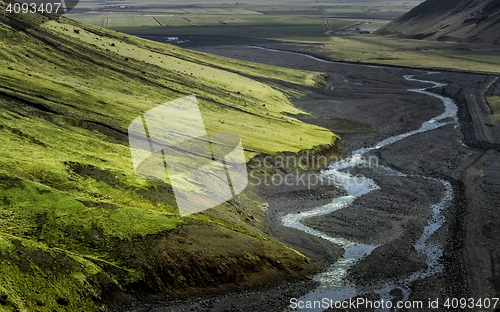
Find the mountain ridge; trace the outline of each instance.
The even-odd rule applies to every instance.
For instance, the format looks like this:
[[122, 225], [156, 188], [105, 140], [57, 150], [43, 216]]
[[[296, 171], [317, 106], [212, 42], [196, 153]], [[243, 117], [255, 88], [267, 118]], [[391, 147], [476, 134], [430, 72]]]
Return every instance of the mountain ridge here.
[[387, 36], [394, 36], [402, 38], [435, 40], [440, 41], [451, 41], [476, 44], [500, 45], [500, 38], [497, 33], [500, 33], [500, 1], [494, 0], [462, 0], [458, 1], [450, 0], [427, 0], [405, 14], [378, 30], [375, 34]]

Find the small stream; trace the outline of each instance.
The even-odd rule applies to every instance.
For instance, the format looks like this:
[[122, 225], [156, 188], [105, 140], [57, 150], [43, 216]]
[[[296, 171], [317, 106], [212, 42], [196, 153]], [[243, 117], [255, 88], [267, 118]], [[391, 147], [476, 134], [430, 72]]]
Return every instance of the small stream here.
[[[361, 259], [369, 255], [379, 245], [368, 245], [359, 243], [340, 237], [333, 237], [304, 225], [301, 221], [310, 217], [326, 215], [347, 207], [357, 198], [380, 188], [372, 179], [366, 177], [352, 175], [344, 170], [362, 165], [378, 165], [369, 163], [364, 156], [370, 152], [388, 146], [413, 135], [433, 130], [452, 123], [458, 123], [457, 114], [457, 107], [452, 100], [429, 91], [431, 89], [445, 86], [445, 84], [433, 81], [419, 80], [410, 75], [403, 76], [408, 81], [414, 81], [432, 85], [431, 87], [416, 89], [409, 89], [408, 91], [435, 97], [441, 100], [444, 106], [443, 113], [423, 123], [420, 128], [382, 140], [372, 147], [360, 149], [352, 153], [350, 157], [330, 165], [328, 169], [322, 172], [323, 179], [327, 179], [341, 187], [347, 192], [346, 196], [336, 198], [330, 203], [305, 212], [288, 214], [282, 220], [284, 226], [294, 228], [324, 239], [342, 247], [345, 251], [343, 257], [322, 273], [317, 274], [313, 279], [320, 283], [317, 288], [297, 300], [311, 302], [320, 301], [324, 298], [335, 301], [343, 301], [364, 294], [346, 280], [348, 270]], [[416, 175], [410, 175], [414, 177], [420, 177], [427, 180], [441, 183], [444, 190], [440, 201], [430, 206], [432, 216], [425, 227], [421, 236], [414, 246], [418, 253], [424, 257], [427, 265], [427, 269], [413, 273], [409, 276], [395, 283], [379, 285], [375, 292], [386, 302], [394, 298], [390, 293], [393, 288], [400, 288], [403, 292], [403, 300], [408, 300], [411, 290], [408, 284], [414, 281], [432, 276], [444, 269], [440, 261], [443, 253], [441, 245], [429, 242], [429, 238], [444, 224], [445, 218], [442, 212], [446, 208], [453, 198], [453, 189], [450, 182], [435, 178]], [[253, 46], [252, 48], [261, 49], [268, 51], [301, 55], [321, 62], [338, 63], [317, 58], [313, 56], [296, 52], [290, 52]], [[379, 170], [390, 176], [409, 177], [405, 173], [383, 166], [377, 166]], [[300, 311], [318, 311], [323, 309], [302, 309]], [[390, 311], [386, 307], [376, 311]], [[385, 68], [382, 66], [372, 66], [370, 67]]]

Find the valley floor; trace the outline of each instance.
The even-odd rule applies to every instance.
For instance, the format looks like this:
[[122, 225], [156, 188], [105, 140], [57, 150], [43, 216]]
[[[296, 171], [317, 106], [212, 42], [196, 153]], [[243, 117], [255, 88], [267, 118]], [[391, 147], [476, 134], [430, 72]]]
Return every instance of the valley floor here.
[[[308, 89], [310, 95], [294, 101], [296, 105], [315, 116], [305, 121], [328, 128], [343, 138], [345, 156], [361, 147], [369, 147], [386, 138], [416, 129], [425, 121], [441, 113], [443, 109], [440, 101], [435, 98], [411, 92], [407, 89], [427, 87], [421, 83], [404, 80], [403, 75], [415, 75], [416, 78], [441, 82], [448, 85], [431, 91], [452, 98], [459, 108], [459, 122], [413, 136], [374, 152], [380, 164], [407, 173], [407, 178], [378, 175], [377, 169], [355, 169], [375, 180], [381, 188], [356, 200], [350, 207], [323, 217], [306, 220], [308, 225], [329, 234], [348, 238], [354, 241], [382, 245], [369, 256], [362, 260], [349, 271], [349, 279], [359, 288], [369, 293], [371, 284], [402, 279], [426, 265], [413, 246], [423, 229], [430, 214], [429, 205], [437, 202], [442, 190], [439, 186], [417, 177], [423, 175], [450, 181], [454, 189], [454, 201], [444, 212], [447, 222], [430, 240], [443, 245], [443, 257], [444, 271], [432, 277], [412, 282], [410, 299], [475, 297], [474, 298], [498, 297], [500, 293], [500, 278], [496, 269], [500, 263], [500, 246], [496, 243], [500, 235], [500, 212], [496, 209], [500, 202], [500, 147], [499, 124], [488, 122], [488, 105], [484, 96], [500, 96], [500, 89], [494, 76], [451, 72], [429, 73], [423, 70], [369, 66], [340, 63], [327, 63], [295, 54], [288, 54], [249, 47], [251, 45], [283, 50], [307, 51], [308, 47], [291, 44], [251, 40], [243, 43], [232, 37], [228, 42], [221, 37], [211, 39], [205, 37], [194, 40], [187, 44], [192, 49], [261, 63], [328, 73], [332, 79], [321, 89]], [[305, 254], [322, 259], [335, 258], [339, 250], [327, 242], [282, 225], [281, 220], [286, 214], [308, 210], [312, 207], [324, 204], [339, 193], [334, 188], [308, 190], [292, 188], [277, 187], [262, 189], [269, 201], [268, 218], [269, 232]], [[124, 307], [131, 311], [181, 311], [193, 309], [200, 311], [282, 311], [288, 307], [291, 298], [304, 294], [316, 286], [310, 280], [297, 284], [275, 285], [270, 288], [209, 298], [189, 298], [179, 301], [154, 303], [128, 302]]]

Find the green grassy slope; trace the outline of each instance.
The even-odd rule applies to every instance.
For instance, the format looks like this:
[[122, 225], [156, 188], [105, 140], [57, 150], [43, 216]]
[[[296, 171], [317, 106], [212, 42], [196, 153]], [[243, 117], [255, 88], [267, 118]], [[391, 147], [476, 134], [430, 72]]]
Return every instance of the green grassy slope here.
[[104, 309], [106, 303], [114, 300], [114, 294], [135, 290], [141, 293], [188, 293], [193, 289], [218, 287], [229, 284], [254, 285], [274, 277], [299, 274], [308, 268], [308, 259], [260, 232], [264, 211], [254, 191], [248, 190], [238, 198], [205, 213], [184, 218], [179, 217], [170, 185], [165, 181], [143, 179], [134, 174], [126, 133], [127, 127], [139, 114], [168, 101], [192, 94], [197, 95], [208, 131], [233, 132], [242, 138], [247, 160], [259, 153], [275, 154], [284, 151], [295, 152], [332, 146], [338, 138], [327, 130], [301, 122], [291, 116], [302, 113], [289, 102], [288, 95], [299, 95], [294, 90], [283, 88], [279, 91], [261, 81], [268, 79], [310, 85], [321, 82], [322, 76], [314, 73], [257, 65], [189, 51], [136, 38], [62, 18], [20, 31], [10, 25], [24, 25], [45, 17], [37, 15], [7, 18], [0, 15], [0, 190], [0, 310], [13, 311], [88, 311]]
[[462, 71], [480, 73], [500, 73], [500, 51], [492, 46], [478, 46], [449, 42], [443, 42], [424, 40], [392, 38], [374, 35], [347, 35], [343, 36], [330, 36], [330, 42], [316, 48], [317, 52], [327, 55], [338, 61], [359, 62], [377, 64], [384, 64], [429, 69]]

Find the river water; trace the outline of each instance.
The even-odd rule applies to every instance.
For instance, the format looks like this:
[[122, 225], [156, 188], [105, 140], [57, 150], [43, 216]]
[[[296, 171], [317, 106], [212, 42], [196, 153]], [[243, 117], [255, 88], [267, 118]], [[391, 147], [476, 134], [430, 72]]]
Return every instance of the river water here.
[[[380, 188], [372, 179], [360, 175], [354, 176], [345, 170], [359, 166], [376, 166], [387, 175], [403, 177], [408, 176], [404, 173], [388, 167], [370, 163], [364, 156], [370, 152], [388, 146], [411, 136], [436, 129], [448, 124], [457, 123], [457, 107], [451, 99], [431, 92], [433, 88], [443, 87], [445, 84], [429, 80], [418, 80], [412, 74], [403, 77], [408, 81], [420, 82], [431, 86], [419, 89], [408, 89], [408, 91], [422, 94], [440, 99], [444, 107], [443, 113], [423, 123], [419, 129], [404, 133], [382, 140], [372, 147], [359, 149], [353, 152], [351, 156], [330, 165], [328, 169], [322, 172], [322, 178], [330, 180], [333, 184], [343, 188], [347, 192], [346, 196], [336, 198], [329, 204], [304, 212], [286, 215], [282, 220], [284, 225], [324, 239], [342, 247], [345, 251], [342, 258], [332, 265], [325, 271], [318, 274], [313, 279], [319, 283], [317, 288], [297, 300], [307, 302], [320, 302], [325, 298], [339, 302], [364, 294], [356, 286], [346, 280], [348, 270], [362, 258], [367, 256], [378, 246], [359, 243], [340, 237], [332, 237], [322, 232], [304, 225], [301, 221], [310, 217], [326, 215], [347, 207], [357, 198]], [[390, 293], [395, 288], [401, 289], [403, 293], [403, 300], [407, 300], [411, 292], [408, 284], [414, 281], [432, 276], [443, 271], [443, 266], [440, 262], [443, 253], [441, 245], [429, 242], [429, 238], [447, 221], [442, 213], [453, 199], [453, 189], [450, 182], [435, 178], [416, 175], [411, 177], [419, 177], [441, 183], [443, 187], [441, 199], [430, 207], [432, 214], [420, 237], [414, 246], [418, 253], [425, 258], [427, 266], [425, 270], [415, 272], [406, 278], [390, 284], [380, 284], [375, 291], [385, 302], [394, 298]], [[261, 49], [273, 52], [301, 55], [319, 62], [338, 63], [317, 58], [313, 56], [296, 52], [284, 51], [253, 46], [252, 48]], [[305, 308], [300, 311], [321, 311], [322, 308], [309, 309]], [[390, 311], [385, 307], [376, 311]], [[382, 66], [372, 66], [370, 67], [385, 68]]]

